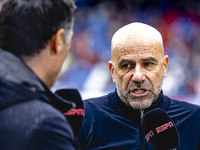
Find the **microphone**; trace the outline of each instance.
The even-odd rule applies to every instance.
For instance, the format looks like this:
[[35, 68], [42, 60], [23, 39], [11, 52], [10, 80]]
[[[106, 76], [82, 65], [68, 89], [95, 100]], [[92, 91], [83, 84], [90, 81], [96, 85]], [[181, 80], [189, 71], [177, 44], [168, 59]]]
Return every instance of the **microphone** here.
[[163, 110], [159, 108], [156, 108], [144, 114], [144, 115], [141, 120], [141, 124], [142, 130], [146, 139], [151, 147], [155, 150], [176, 150], [176, 149], [179, 145], [179, 138], [177, 130], [173, 122], [169, 116]]

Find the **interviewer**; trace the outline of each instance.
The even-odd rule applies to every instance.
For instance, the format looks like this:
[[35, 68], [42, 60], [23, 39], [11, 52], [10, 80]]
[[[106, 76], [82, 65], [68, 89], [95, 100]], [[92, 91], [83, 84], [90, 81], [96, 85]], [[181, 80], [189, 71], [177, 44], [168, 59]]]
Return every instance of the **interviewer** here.
[[[73, 0], [4, 0], [2, 7], [0, 19], [0, 106], [0, 150], [57, 150], [73, 150], [77, 149], [77, 145], [75, 135], [78, 131], [77, 125], [81, 126], [81, 121], [76, 120], [75, 115], [73, 119], [69, 119], [63, 115], [63, 113], [68, 114], [71, 109], [75, 110], [79, 106], [78, 111], [83, 110], [80, 108], [82, 101], [78, 97], [80, 96], [77, 91], [65, 90], [67, 91], [60, 91], [54, 94], [49, 89], [54, 83], [69, 50], [71, 41], [73, 34], [73, 14], [75, 7]], [[72, 101], [67, 100], [65, 98], [72, 99]], [[60, 97], [63, 95], [66, 98]]]

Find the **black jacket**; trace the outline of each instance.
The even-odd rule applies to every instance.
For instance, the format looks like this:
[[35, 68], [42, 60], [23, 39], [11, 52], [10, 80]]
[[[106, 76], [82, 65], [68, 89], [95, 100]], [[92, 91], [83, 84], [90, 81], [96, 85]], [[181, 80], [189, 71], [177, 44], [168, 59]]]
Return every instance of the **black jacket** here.
[[[83, 101], [84, 105], [85, 113], [84, 123], [80, 132], [79, 137], [80, 143], [83, 150], [98, 150], [102, 149], [115, 150], [153, 150], [147, 142], [141, 130], [141, 115], [140, 111], [127, 106], [122, 102], [116, 92], [114, 92], [105, 96], [97, 98], [93, 98], [88, 100]], [[144, 113], [148, 111], [158, 107], [163, 109], [171, 118], [175, 124], [177, 128], [179, 135], [180, 144], [177, 150], [200, 150], [198, 146], [200, 134], [200, 107], [195, 105], [190, 104], [185, 102], [174, 100], [166, 96], [161, 92], [158, 99], [154, 102], [150, 108], [144, 110]]]
[[48, 88], [26, 65], [17, 57], [10, 53], [0, 49], [0, 150], [7, 150], [54, 150], [73, 150], [77, 149], [76, 136], [78, 133], [82, 123], [82, 102], [79, 93], [75, 90], [61, 90], [53, 94]]

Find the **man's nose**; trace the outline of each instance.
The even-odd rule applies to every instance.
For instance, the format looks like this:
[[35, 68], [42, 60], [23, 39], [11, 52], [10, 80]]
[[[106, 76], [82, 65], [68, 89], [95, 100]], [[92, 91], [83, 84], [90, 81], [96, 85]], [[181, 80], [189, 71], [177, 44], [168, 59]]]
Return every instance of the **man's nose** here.
[[134, 69], [132, 77], [132, 80], [135, 82], [139, 82], [137, 83], [145, 81], [145, 76], [143, 70], [140, 66], [136, 66]]

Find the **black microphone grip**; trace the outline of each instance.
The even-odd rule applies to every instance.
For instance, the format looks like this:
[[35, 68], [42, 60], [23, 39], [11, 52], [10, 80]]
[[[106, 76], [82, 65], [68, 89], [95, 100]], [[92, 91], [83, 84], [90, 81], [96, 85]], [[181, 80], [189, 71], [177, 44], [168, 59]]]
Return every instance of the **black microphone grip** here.
[[177, 130], [173, 122], [169, 116], [163, 110], [159, 108], [156, 108], [144, 114], [144, 115], [141, 120], [141, 122], [142, 130], [147, 141], [151, 147], [155, 150], [176, 150], [176, 149], [179, 145], [179, 139]]

